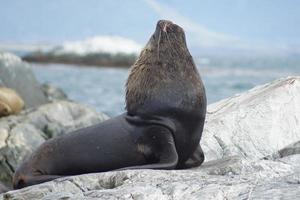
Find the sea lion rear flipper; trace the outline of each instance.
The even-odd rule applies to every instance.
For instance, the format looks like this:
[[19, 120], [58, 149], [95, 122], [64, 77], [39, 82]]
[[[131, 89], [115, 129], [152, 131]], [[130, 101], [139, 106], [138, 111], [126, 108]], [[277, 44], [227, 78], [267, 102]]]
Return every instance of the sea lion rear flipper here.
[[183, 169], [197, 167], [201, 165], [204, 161], [205, 158], [204, 155], [202, 148], [201, 148], [200, 144], [199, 144], [195, 151], [185, 163], [177, 167], [179, 169]]
[[119, 169], [117, 170], [138, 169], [175, 169], [178, 163], [178, 156], [175, 145], [174, 139], [172, 133], [167, 129], [163, 127], [156, 128], [158, 127], [158, 126], [153, 129], [149, 130], [152, 132], [149, 135], [152, 141], [151, 141], [150, 145], [152, 149], [152, 153], [157, 155], [159, 162], [150, 164], [127, 167]]

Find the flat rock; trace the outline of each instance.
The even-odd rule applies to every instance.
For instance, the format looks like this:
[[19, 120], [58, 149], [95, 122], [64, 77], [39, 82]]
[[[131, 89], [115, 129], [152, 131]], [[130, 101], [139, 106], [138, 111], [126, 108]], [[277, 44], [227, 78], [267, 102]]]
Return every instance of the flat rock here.
[[13, 89], [21, 96], [25, 103], [25, 107], [29, 108], [30, 107], [34, 107], [48, 102], [44, 94], [29, 65], [21, 60], [20, 58], [10, 53], [0, 52], [0, 86], [8, 87]]
[[0, 199], [115, 199], [163, 200], [190, 199], [220, 200], [227, 199], [289, 199], [293, 200], [300, 199], [300, 160], [299, 147], [300, 137], [299, 133], [300, 109], [300, 77], [288, 77], [263, 86], [259, 86], [249, 91], [224, 100], [209, 106], [207, 119], [201, 143], [206, 157], [205, 163], [201, 167], [185, 170], [132, 170], [90, 174], [62, 178], [49, 182], [5, 193]]
[[[300, 178], [299, 174], [292, 174], [292, 165], [286, 164], [279, 162], [262, 160], [262, 161], [251, 162], [237, 157], [222, 159], [218, 161], [211, 161], [198, 168], [189, 170], [132, 170], [91, 174], [62, 178], [49, 182], [15, 191], [11, 191], [5, 194], [3, 199], [106, 199], [110, 200], [115, 199], [121, 200], [124, 199], [155, 200], [206, 199], [206, 200], [231, 199], [299, 199], [300, 195]], [[224, 168], [222, 173], [211, 173], [212, 169], [220, 168]], [[223, 174], [226, 170], [228, 173]]]
[[71, 132], [71, 131], [98, 123], [109, 118], [104, 114], [95, 112], [95, 111], [85, 106], [76, 103], [65, 101], [56, 101], [58, 102], [46, 104], [34, 109], [25, 110], [18, 115], [11, 116], [0, 119], [0, 180], [5, 183], [10, 184], [12, 175], [16, 169], [26, 157], [32, 153], [37, 147], [47, 139]]

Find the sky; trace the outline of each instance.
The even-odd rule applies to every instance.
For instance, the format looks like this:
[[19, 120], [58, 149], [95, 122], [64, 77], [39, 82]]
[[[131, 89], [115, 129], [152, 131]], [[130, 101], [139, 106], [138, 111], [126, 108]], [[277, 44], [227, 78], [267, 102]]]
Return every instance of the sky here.
[[80, 40], [99, 35], [111, 35], [120, 36], [132, 39], [141, 44], [145, 44], [155, 28], [156, 22], [160, 19], [168, 19], [183, 27], [186, 33], [188, 45], [194, 48], [216, 48], [233, 47], [239, 49], [248, 49], [260, 51], [269, 51], [273, 50], [284, 51], [300, 51], [300, 1], [294, 0], [193, 0], [186, 1], [178, 0], [63, 0], [0, 0], [0, 42], [31, 42], [60, 43], [64, 41]]

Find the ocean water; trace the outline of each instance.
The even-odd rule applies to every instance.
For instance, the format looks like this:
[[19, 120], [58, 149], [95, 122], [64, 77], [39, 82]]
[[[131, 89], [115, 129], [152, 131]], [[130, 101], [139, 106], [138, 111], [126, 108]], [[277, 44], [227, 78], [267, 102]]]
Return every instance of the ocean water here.
[[[115, 116], [123, 112], [124, 112], [125, 102], [124, 98], [125, 90], [125, 84], [129, 71], [128, 69], [112, 68], [101, 68], [72, 65], [52, 64], [32, 64], [34, 72], [41, 83], [49, 83], [59, 87], [65, 91], [69, 98], [76, 101], [87, 105], [94, 108], [98, 111], [104, 112], [110, 116]], [[300, 67], [281, 68], [279, 67], [221, 67], [210, 67], [201, 67], [198, 69], [200, 73], [206, 89], [207, 99], [209, 104], [234, 95], [250, 89], [258, 85], [270, 82], [276, 79], [294, 75], [300, 75]]]

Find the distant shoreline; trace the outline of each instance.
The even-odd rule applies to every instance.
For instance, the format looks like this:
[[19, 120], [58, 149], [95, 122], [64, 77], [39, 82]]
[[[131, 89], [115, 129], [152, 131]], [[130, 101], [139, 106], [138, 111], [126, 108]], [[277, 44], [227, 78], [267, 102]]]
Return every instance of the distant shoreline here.
[[113, 67], [128, 68], [132, 65], [133, 65], [137, 57], [135, 54], [128, 54], [120, 53], [116, 54], [104, 53], [93, 53], [82, 55], [74, 54], [70, 53], [66, 54], [55, 54], [50, 52], [46, 53], [42, 52], [35, 52], [22, 56], [23, 60], [28, 62], [47, 63], [69, 64], [84, 65], [90, 66], [107, 67]]

